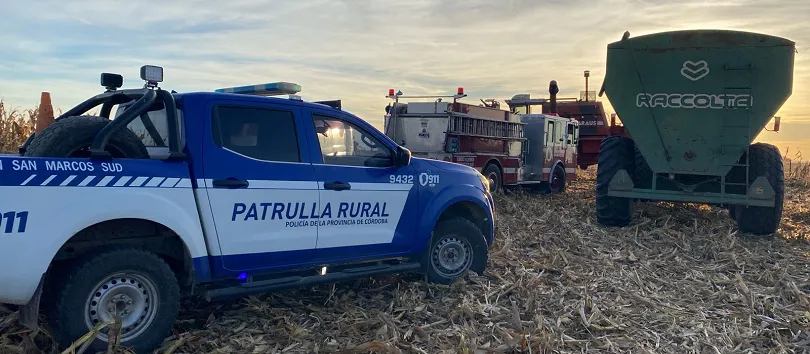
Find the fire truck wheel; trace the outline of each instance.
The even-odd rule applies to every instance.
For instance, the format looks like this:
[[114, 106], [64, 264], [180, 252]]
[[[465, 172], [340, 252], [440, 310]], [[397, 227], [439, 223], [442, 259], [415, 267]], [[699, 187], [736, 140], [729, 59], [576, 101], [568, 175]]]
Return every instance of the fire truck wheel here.
[[493, 194], [501, 192], [502, 188], [502, 174], [500, 169], [496, 164], [490, 163], [485, 167], [483, 171], [483, 175], [489, 179], [490, 185], [490, 192]]
[[611, 136], [604, 139], [601, 144], [597, 167], [596, 200], [596, 219], [598, 223], [607, 226], [626, 226], [631, 222], [632, 214], [632, 199], [609, 196], [608, 189], [610, 182], [619, 170], [623, 169], [632, 177], [634, 173], [634, 156], [633, 141], [629, 138], [618, 136]]
[[[95, 116], [74, 116], [65, 118], [55, 122], [46, 128], [40, 134], [35, 134], [25, 152], [24, 156], [35, 157], [89, 157], [89, 148], [98, 133], [111, 121], [106, 118]], [[111, 136], [105, 148], [113, 157], [124, 158], [150, 158], [147, 149], [135, 133], [128, 129], [121, 129]]]
[[549, 185], [550, 192], [554, 194], [558, 193], [562, 193], [565, 189], [566, 185], [566, 176], [565, 171], [561, 164], [557, 164], [554, 168]]

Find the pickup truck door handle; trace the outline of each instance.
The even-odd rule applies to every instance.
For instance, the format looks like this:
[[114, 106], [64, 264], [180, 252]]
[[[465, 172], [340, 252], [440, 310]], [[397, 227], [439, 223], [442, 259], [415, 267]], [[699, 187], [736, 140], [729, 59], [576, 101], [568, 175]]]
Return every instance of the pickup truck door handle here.
[[238, 188], [247, 187], [249, 184], [249, 182], [245, 180], [229, 179], [220, 179], [213, 181], [213, 186], [223, 188]]
[[324, 188], [328, 190], [337, 190], [335, 191], [347, 190], [351, 189], [351, 187], [349, 183], [345, 182], [341, 182], [335, 181], [337, 182], [328, 182], [324, 183]]

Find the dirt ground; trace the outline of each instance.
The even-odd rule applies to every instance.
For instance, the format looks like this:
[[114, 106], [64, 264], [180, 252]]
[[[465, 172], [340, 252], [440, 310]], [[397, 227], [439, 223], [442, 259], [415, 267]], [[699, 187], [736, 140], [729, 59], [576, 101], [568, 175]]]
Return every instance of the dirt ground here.
[[[577, 353], [810, 353], [810, 186], [806, 180], [789, 180], [781, 231], [773, 237], [740, 235], [724, 210], [700, 206], [659, 203], [635, 204], [634, 224], [625, 228], [605, 228], [594, 223], [593, 173], [588, 173], [570, 185], [566, 194], [553, 196], [515, 195], [497, 197], [497, 233], [486, 274], [472, 276], [449, 287], [431, 286], [410, 278], [388, 277], [285, 292], [212, 305], [199, 300], [187, 301], [173, 334], [158, 352], [191, 353]], [[17, 324], [15, 314], [0, 306], [0, 353], [55, 353], [47, 332], [33, 335]]]

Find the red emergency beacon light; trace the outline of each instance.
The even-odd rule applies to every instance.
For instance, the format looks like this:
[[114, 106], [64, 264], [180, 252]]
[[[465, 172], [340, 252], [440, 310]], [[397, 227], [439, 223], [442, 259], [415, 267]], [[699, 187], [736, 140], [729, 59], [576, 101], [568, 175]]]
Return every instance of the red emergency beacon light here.
[[457, 94], [460, 95], [464, 95], [464, 88], [462, 87], [458, 87], [457, 90]]

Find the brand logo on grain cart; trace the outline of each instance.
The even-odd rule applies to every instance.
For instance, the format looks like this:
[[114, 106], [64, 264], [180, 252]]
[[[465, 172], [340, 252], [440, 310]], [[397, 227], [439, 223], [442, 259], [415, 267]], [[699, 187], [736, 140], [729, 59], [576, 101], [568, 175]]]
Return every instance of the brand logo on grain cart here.
[[724, 109], [726, 106], [730, 108], [748, 108], [752, 106], [753, 102], [753, 97], [748, 94], [713, 94], [691, 93], [656, 93], [652, 94], [648, 93], [638, 93], [636, 100], [637, 107], [643, 107], [654, 108], [658, 107], [665, 108], [684, 108], [707, 109]]
[[[749, 94], [721, 94], [699, 93], [639, 93], [636, 98], [636, 106], [640, 108], [672, 108], [705, 109], [744, 108], [750, 108], [753, 104], [753, 97]], [[686, 60], [680, 69], [680, 74], [691, 81], [697, 81], [707, 76], [710, 72], [708, 64], [704, 59], [696, 62]]]
[[693, 62], [688, 60], [683, 63], [681, 70], [680, 71], [681, 75], [692, 81], [696, 81], [706, 76], [711, 72], [706, 61], [705, 60], [701, 60], [697, 62]]

